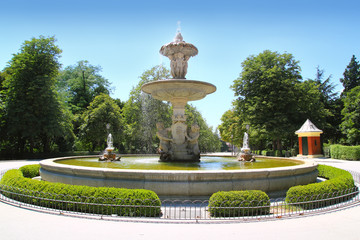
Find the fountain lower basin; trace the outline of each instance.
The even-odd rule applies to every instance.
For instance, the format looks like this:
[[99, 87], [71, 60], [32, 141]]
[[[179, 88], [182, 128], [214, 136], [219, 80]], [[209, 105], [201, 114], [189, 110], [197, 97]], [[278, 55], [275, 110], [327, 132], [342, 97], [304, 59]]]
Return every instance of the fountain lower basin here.
[[138, 189], [147, 189], [155, 191], [160, 196], [192, 197], [201, 196], [209, 196], [218, 191], [249, 190], [255, 189], [264, 191], [270, 194], [287, 190], [292, 186], [308, 184], [316, 181], [317, 175], [317, 165], [313, 160], [300, 161], [300, 165], [284, 167], [238, 170], [200, 170], [196, 171], [188, 170], [147, 170], [125, 169], [98, 168], [92, 167], [75, 166], [57, 163], [69, 157], [44, 160], [40, 162], [41, 167], [40, 171], [42, 180], [53, 182], [59, 182], [68, 184], [94, 186], [97, 187], [112, 187]]

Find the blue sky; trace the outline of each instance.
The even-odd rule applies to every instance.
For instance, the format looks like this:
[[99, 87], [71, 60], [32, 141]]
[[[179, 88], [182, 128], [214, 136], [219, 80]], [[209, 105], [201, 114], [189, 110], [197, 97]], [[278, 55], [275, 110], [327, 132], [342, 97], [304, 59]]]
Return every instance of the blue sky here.
[[64, 51], [60, 60], [64, 67], [75, 64], [78, 60], [87, 60], [93, 65], [102, 66], [102, 75], [110, 81], [115, 89], [112, 96], [123, 101], [127, 100], [132, 87], [138, 83], [140, 74], [154, 66], [162, 63], [169, 68], [169, 60], [159, 54], [160, 47], [173, 39], [177, 29], [177, 22], [181, 21], [181, 31], [185, 41], [192, 43], [199, 49], [199, 55], [189, 60], [187, 79], [206, 81], [217, 86], [217, 91], [200, 101], [192, 102], [204, 116], [210, 126], [217, 127], [224, 112], [232, 107], [231, 103], [235, 98], [230, 87], [241, 71], [241, 63], [250, 55], [255, 55], [265, 50], [291, 53], [301, 66], [303, 79], [307, 79], [315, 76], [317, 66], [325, 70], [325, 76], [332, 75], [332, 82], [337, 85], [337, 92], [342, 90], [340, 79], [353, 54], [359, 59], [360, 55], [359, 41], [360, 37], [360, 0], [347, 1], [318, 0], [268, 1], [253, 0], [183, 1], [100, 0], [96, 1], [70, 0], [55, 1], [47, 0], [0, 0], [0, 69], [3, 69], [14, 54], [18, 52], [22, 43], [40, 35], [56, 37], [58, 46]]

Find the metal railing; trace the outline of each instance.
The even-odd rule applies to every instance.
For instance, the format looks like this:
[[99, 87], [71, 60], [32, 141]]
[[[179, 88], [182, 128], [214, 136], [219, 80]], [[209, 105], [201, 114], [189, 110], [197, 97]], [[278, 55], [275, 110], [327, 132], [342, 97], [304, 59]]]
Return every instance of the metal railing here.
[[[236, 221], [269, 220], [318, 214], [332, 211], [359, 204], [360, 200], [359, 190], [357, 187], [340, 192], [324, 195], [308, 196], [309, 201], [287, 201], [283, 198], [279, 199], [272, 199], [267, 202], [237, 202], [231, 203], [227, 202], [216, 206], [209, 206], [209, 200], [161, 200], [161, 204], [148, 202], [153, 200], [126, 200], [84, 197], [80, 196], [75, 197], [39, 192], [33, 192], [26, 189], [20, 189], [8, 186], [0, 185], [0, 201], [17, 206], [54, 213], [82, 217], [124, 221], [128, 220], [135, 221], [152, 221], [171, 222], [171, 220], [178, 222], [185, 221], [190, 222], [207, 221], [212, 222], [228, 220]], [[359, 183], [360, 174], [351, 172], [356, 183]], [[1, 171], [0, 178], [1, 178], [5, 171]]]

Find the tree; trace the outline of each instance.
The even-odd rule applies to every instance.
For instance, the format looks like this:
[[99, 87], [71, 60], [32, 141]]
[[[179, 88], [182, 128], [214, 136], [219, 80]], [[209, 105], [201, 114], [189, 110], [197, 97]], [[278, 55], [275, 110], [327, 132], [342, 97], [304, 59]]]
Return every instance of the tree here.
[[357, 60], [356, 59], [355, 55], [353, 55], [350, 62], [345, 70], [343, 74], [344, 78], [341, 78], [340, 81], [343, 85], [344, 89], [342, 95], [347, 94], [345, 93], [349, 91], [353, 88], [357, 86], [360, 86], [360, 66]]
[[6, 138], [5, 130], [4, 125], [5, 127], [5, 119], [6, 115], [5, 110], [5, 94], [3, 86], [3, 82], [5, 81], [5, 74], [2, 72], [0, 72], [0, 153], [3, 147], [4, 149], [5, 147], [5, 146], [4, 142]]
[[[293, 120], [290, 121], [294, 123], [295, 130], [299, 129], [305, 121], [306, 119], [310, 119], [317, 127], [323, 130], [327, 124], [326, 120], [329, 115], [329, 110], [324, 108], [324, 104], [322, 101], [323, 96], [319, 88], [320, 86], [318, 83], [312, 80], [307, 80], [296, 84], [296, 95], [297, 93], [296, 100], [297, 100], [296, 111], [293, 115], [289, 117]], [[294, 132], [293, 132], [288, 136], [294, 136]]]
[[59, 59], [61, 51], [55, 44], [55, 37], [46, 38], [42, 36], [38, 38], [33, 38], [29, 41], [25, 41], [21, 47], [20, 52], [14, 55], [5, 69], [5, 80], [3, 85], [5, 89], [6, 129], [8, 136], [12, 141], [17, 143], [17, 150], [23, 152], [28, 145], [30, 153], [35, 147], [41, 151], [47, 152], [50, 151], [50, 147], [57, 137], [62, 136], [67, 133], [71, 132], [68, 122], [66, 111], [60, 103], [58, 94], [55, 90], [56, 78], [59, 72], [60, 66]]
[[261, 129], [272, 139], [277, 149], [282, 150], [281, 139], [294, 133], [298, 125], [294, 124], [294, 115], [297, 115], [297, 106], [298, 96], [297, 85], [301, 80], [300, 69], [298, 63], [291, 54], [286, 53], [281, 54], [267, 50], [257, 55], [248, 57], [242, 64], [242, 71], [239, 78], [234, 81], [232, 88], [235, 92], [235, 96], [238, 97], [235, 101], [235, 106], [243, 115], [244, 121], [249, 122], [252, 128]]
[[125, 126], [125, 137], [126, 146], [125, 144], [126, 151], [133, 153], [155, 153], [158, 145], [158, 141], [156, 137], [156, 122], [163, 122], [165, 126], [171, 125], [171, 118], [172, 112], [170, 104], [154, 99], [149, 95], [141, 92], [141, 86], [146, 83], [152, 81], [169, 78], [170, 76], [169, 70], [161, 65], [160, 66], [156, 66], [146, 71], [140, 76], [140, 80], [136, 87], [133, 88], [130, 94], [129, 100], [124, 104], [123, 111], [123, 115]]
[[193, 123], [197, 124], [200, 128], [200, 135], [198, 141], [200, 152], [215, 152], [220, 151], [221, 146], [221, 142], [218, 135], [214, 132], [212, 128], [208, 126], [206, 122], [203, 118], [201, 114], [195, 107], [188, 103], [185, 107], [186, 123], [189, 129]]
[[343, 99], [344, 103], [344, 107], [341, 113], [342, 113], [343, 117], [343, 121], [341, 124], [341, 128], [343, 132], [346, 136], [347, 137], [346, 142], [346, 143], [354, 145], [359, 145], [360, 143], [360, 86], [357, 86], [347, 92], [346, 96]]
[[[320, 93], [320, 102], [323, 107], [323, 112], [321, 112], [325, 114], [325, 119], [321, 122], [318, 123], [321, 125], [317, 126], [324, 131], [322, 137], [325, 142], [330, 142], [334, 143], [339, 141], [342, 136], [340, 126], [342, 120], [341, 111], [343, 107], [343, 103], [339, 97], [337, 92], [335, 92], [335, 86], [331, 81], [331, 75], [324, 79], [324, 71], [317, 66], [315, 79], [311, 80], [311, 79], [308, 80], [314, 82], [318, 89]], [[317, 106], [318, 110], [320, 106]]]
[[[101, 94], [95, 97], [95, 98], [88, 108], [83, 114], [81, 118], [83, 123], [80, 128], [80, 139], [86, 144], [90, 144], [90, 150], [94, 151], [96, 148], [105, 149], [107, 136], [110, 132], [112, 134], [114, 142], [114, 146], [121, 148], [123, 132], [123, 124], [120, 107], [116, 103], [109, 95]], [[110, 124], [110, 129], [107, 129], [107, 124]]]
[[94, 99], [98, 95], [102, 93], [108, 94], [111, 92], [110, 85], [109, 81], [100, 75], [101, 70], [102, 70], [100, 66], [93, 66], [87, 61], [81, 60], [77, 64], [70, 66], [66, 67], [61, 73], [58, 78], [58, 88], [61, 93], [68, 103], [71, 109], [74, 114], [82, 114]]
[[244, 124], [241, 118], [240, 119], [241, 115], [236, 113], [235, 110], [228, 110], [222, 115], [221, 119], [221, 123], [218, 128], [220, 133], [221, 139], [226, 142], [232, 143], [234, 145], [240, 146], [242, 145], [244, 130], [245, 132], [244, 125]]

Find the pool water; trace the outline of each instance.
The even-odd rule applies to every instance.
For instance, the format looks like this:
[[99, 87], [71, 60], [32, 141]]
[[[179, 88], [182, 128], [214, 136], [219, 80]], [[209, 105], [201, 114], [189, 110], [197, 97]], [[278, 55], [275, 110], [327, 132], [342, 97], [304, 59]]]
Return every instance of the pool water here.
[[284, 167], [303, 164], [300, 162], [295, 160], [283, 159], [274, 159], [256, 158], [256, 162], [245, 162], [237, 161], [235, 157], [201, 157], [201, 161], [193, 163], [181, 162], [159, 162], [159, 157], [155, 156], [147, 157], [126, 157], [121, 157], [121, 161], [117, 162], [106, 162], [98, 161], [98, 158], [83, 158], [69, 159], [56, 161], [57, 163], [77, 166], [94, 167], [102, 168], [123, 169], [150, 170], [230, 170], [253, 169]]

